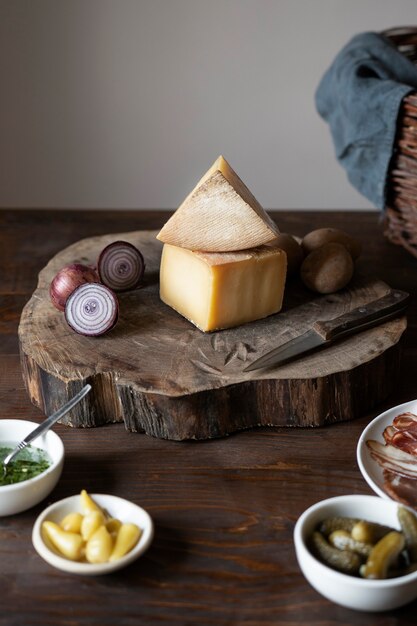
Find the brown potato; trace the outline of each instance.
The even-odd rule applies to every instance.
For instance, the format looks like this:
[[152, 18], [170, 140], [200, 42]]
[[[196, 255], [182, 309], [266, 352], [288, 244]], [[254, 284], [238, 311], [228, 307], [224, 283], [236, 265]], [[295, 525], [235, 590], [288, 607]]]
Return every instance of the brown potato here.
[[354, 263], [352, 258], [345, 246], [339, 243], [328, 243], [312, 251], [303, 261], [300, 272], [301, 277], [305, 285], [310, 289], [319, 293], [324, 294], [332, 293], [341, 289], [347, 285], [353, 276], [354, 268]]
[[278, 247], [286, 252], [287, 256], [287, 272], [289, 276], [293, 274], [300, 268], [304, 255], [301, 246], [292, 235], [285, 233], [280, 233], [278, 237], [272, 241], [267, 245]]
[[321, 228], [310, 232], [303, 238], [302, 243], [303, 250], [306, 255], [327, 243], [338, 243], [344, 245], [349, 252], [353, 260], [356, 260], [360, 255], [362, 248], [361, 243], [343, 231], [333, 228]]

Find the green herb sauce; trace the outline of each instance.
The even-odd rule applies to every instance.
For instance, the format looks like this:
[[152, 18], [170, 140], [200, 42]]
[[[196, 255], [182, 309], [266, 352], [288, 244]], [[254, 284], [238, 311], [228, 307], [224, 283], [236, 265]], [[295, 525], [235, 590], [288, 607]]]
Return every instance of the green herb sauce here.
[[44, 472], [51, 464], [51, 459], [45, 451], [38, 448], [33, 448], [29, 445], [23, 450], [8, 464], [6, 476], [1, 465], [8, 454], [14, 450], [16, 444], [11, 443], [0, 448], [0, 486], [8, 485], [18, 483], [32, 478]]

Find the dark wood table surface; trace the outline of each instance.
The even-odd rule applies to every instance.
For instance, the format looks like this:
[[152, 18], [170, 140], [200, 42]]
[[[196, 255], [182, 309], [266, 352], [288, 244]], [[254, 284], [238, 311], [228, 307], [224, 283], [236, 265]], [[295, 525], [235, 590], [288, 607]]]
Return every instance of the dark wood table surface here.
[[[0, 622], [1, 626], [116, 625], [274, 625], [374, 624], [379, 626], [416, 623], [417, 602], [385, 614], [369, 614], [347, 610], [322, 598], [307, 584], [296, 562], [292, 536], [295, 522], [304, 509], [323, 498], [352, 493], [372, 493], [359, 472], [355, 454], [358, 437], [368, 422], [384, 409], [417, 397], [417, 302], [412, 303], [409, 313], [409, 327], [403, 339], [402, 372], [397, 390], [387, 401], [359, 419], [318, 429], [264, 429], [242, 432], [223, 439], [200, 442], [171, 442], [127, 432], [122, 424], [93, 429], [72, 429], [58, 424], [54, 428], [64, 441], [67, 459], [59, 485], [41, 505], [21, 514], [0, 519]], [[17, 333], [21, 310], [35, 288], [39, 271], [56, 252], [81, 238], [100, 234], [159, 228], [170, 214], [162, 211], [92, 211], [0, 210], [0, 419], [17, 418], [41, 421], [44, 416], [29, 400], [21, 378]], [[136, 502], [148, 510], [155, 522], [155, 539], [144, 557], [120, 572], [101, 577], [78, 577], [55, 570], [40, 558], [31, 545], [31, 528], [38, 513], [53, 501], [78, 493], [83, 487], [92, 492], [112, 493]], [[377, 212], [317, 212], [295, 211], [272, 213], [282, 231], [301, 236], [316, 227], [329, 226], [342, 228], [361, 239], [365, 251], [359, 262], [360, 270], [412, 293], [417, 289], [417, 259], [385, 240]]]

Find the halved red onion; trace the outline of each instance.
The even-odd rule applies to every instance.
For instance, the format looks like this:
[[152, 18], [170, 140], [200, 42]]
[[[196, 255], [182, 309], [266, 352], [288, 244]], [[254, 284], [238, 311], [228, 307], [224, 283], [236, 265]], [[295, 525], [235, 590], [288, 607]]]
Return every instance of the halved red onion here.
[[101, 282], [115, 291], [125, 291], [136, 288], [140, 283], [144, 274], [145, 266], [144, 259], [141, 253], [136, 247], [129, 243], [124, 241], [116, 241], [105, 247], [101, 253], [98, 260], [97, 267]]
[[51, 282], [49, 291], [52, 304], [60, 311], [64, 311], [67, 299], [72, 292], [80, 285], [86, 283], [99, 281], [99, 276], [95, 269], [86, 265], [78, 263], [74, 263], [63, 267], [55, 276]]
[[88, 336], [99, 336], [109, 331], [116, 324], [118, 317], [118, 301], [116, 295], [107, 287], [99, 283], [85, 283], [74, 290], [67, 300], [65, 311], [66, 320], [70, 327], [77, 333]]

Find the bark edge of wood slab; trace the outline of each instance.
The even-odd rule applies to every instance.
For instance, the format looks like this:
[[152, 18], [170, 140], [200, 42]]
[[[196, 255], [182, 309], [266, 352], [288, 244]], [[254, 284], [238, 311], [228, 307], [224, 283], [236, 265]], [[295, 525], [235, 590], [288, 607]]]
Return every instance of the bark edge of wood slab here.
[[[287, 285], [282, 313], [237, 328], [205, 334], [160, 301], [158, 293], [158, 273], [162, 245], [155, 239], [156, 231], [137, 231], [88, 238], [75, 243], [57, 254], [40, 273], [37, 288], [23, 310], [19, 326], [19, 340], [23, 378], [31, 400], [47, 414], [55, 410], [88, 382], [94, 387], [90, 395], [64, 419], [63, 423], [76, 427], [92, 427], [122, 421], [129, 431], [146, 433], [159, 438], [178, 440], [222, 437], [240, 430], [263, 426], [321, 426], [362, 416], [386, 399], [395, 388], [400, 370], [400, 339], [407, 325], [405, 316], [393, 320], [291, 363], [273, 369], [244, 373], [243, 369], [253, 360], [271, 348], [308, 330], [316, 319], [331, 319], [386, 294], [390, 287], [378, 280], [356, 278], [349, 288], [335, 294], [317, 298], [296, 281]], [[67, 326], [63, 315], [49, 301], [49, 284], [57, 271], [70, 262], [94, 264], [100, 251], [111, 242], [123, 239], [139, 248], [146, 260], [145, 284], [135, 291], [120, 294], [120, 317], [117, 326], [104, 337], [91, 338], [78, 335]]]

